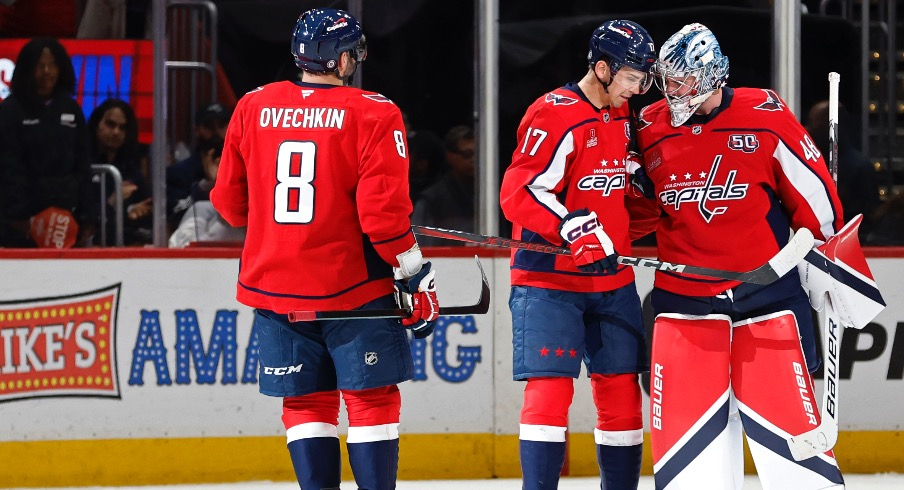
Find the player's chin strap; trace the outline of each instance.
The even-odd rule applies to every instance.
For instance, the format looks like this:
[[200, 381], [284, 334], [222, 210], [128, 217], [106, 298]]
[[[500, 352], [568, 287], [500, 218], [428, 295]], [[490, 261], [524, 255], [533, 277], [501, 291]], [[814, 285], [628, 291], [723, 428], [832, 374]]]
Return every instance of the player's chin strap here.
[[809, 294], [811, 305], [821, 313], [823, 352], [823, 361], [825, 372], [820, 425], [812, 430], [793, 437], [787, 440], [793, 459], [800, 461], [831, 450], [836, 442], [838, 435], [839, 382], [838, 374], [841, 340], [844, 327], [861, 329], [885, 308], [885, 303], [874, 281], [856, 235], [863, 215], [858, 215], [825, 243], [809, 253], [798, 267], [802, 284]]

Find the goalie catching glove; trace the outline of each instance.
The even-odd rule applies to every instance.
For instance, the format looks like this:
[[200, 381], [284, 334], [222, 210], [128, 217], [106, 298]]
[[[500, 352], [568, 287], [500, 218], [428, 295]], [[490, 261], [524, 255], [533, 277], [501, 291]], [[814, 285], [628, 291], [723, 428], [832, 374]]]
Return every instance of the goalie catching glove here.
[[560, 236], [568, 243], [577, 268], [584, 272], [608, 274], [617, 274], [617, 260], [618, 256], [611, 240], [603, 230], [603, 226], [599, 223], [596, 213], [585, 208], [567, 214], [562, 220], [558, 228]]
[[415, 338], [420, 339], [428, 337], [434, 330], [436, 321], [439, 315], [439, 304], [437, 298], [435, 286], [435, 273], [430, 262], [424, 262], [419, 268], [415, 263], [421, 262], [421, 252], [416, 244], [413, 248], [398, 256], [400, 267], [395, 270], [395, 299], [400, 308], [410, 311], [412, 316], [400, 320], [402, 324], [413, 331]]

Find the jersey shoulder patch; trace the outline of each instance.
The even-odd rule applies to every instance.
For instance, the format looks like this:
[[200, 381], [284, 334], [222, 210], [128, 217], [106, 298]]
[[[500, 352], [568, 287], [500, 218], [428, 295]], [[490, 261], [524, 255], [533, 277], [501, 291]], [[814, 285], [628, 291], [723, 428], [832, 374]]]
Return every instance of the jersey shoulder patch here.
[[785, 106], [784, 102], [781, 99], [776, 92], [770, 89], [762, 89], [762, 91], [765, 95], [766, 100], [758, 105], [754, 106], [754, 110], [773, 111], [782, 111]]
[[383, 103], [388, 103], [393, 104], [392, 100], [379, 93], [363, 93], [362, 96], [373, 101]]
[[545, 99], [545, 103], [551, 103], [554, 105], [572, 105], [578, 102], [578, 99], [551, 92], [546, 94]]

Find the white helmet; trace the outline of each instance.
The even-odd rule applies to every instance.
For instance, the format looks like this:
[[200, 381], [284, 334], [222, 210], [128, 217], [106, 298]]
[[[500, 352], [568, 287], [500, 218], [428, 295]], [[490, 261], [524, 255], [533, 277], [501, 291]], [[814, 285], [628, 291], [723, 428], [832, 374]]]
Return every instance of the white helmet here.
[[677, 127], [685, 122], [710, 95], [723, 86], [728, 77], [729, 60], [722, 53], [718, 42], [712, 32], [704, 25], [697, 23], [685, 25], [680, 31], [671, 36], [661, 47], [658, 59], [653, 69], [657, 86], [662, 92], [666, 99], [670, 109], [672, 126]]

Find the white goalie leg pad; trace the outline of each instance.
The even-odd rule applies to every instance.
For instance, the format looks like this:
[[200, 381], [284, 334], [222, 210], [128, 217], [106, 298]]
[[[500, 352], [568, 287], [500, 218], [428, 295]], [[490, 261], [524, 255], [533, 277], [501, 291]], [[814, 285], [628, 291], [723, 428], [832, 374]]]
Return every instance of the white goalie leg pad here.
[[651, 373], [651, 448], [657, 489], [702, 489], [725, 490], [740, 489], [743, 482], [742, 468], [737, 467], [738, 453], [742, 450], [740, 437], [732, 435], [729, 425], [730, 401], [729, 365], [731, 345], [731, 319], [724, 315], [697, 316], [674, 314], [661, 314], [655, 319]]
[[[795, 461], [789, 455], [781, 454], [783, 447], [781, 437], [773, 439], [768, 439], [762, 444], [748, 437], [748, 444], [755, 464], [763, 490], [809, 490], [839, 488], [844, 488], [844, 484], [838, 483], [840, 475], [835, 458], [828, 454], [821, 454], [802, 462]], [[742, 407], [750, 427], [752, 420], [754, 426], [758, 425], [764, 428], [770, 427], [770, 423], [746, 407]], [[771, 429], [775, 431], [780, 435], [783, 433], [773, 425]], [[764, 430], [757, 428], [751, 430]], [[780, 448], [777, 453], [776, 448]]]
[[795, 461], [786, 441], [790, 435], [805, 432], [819, 425], [819, 415], [812, 381], [808, 372], [801, 347], [796, 319], [792, 311], [785, 310], [734, 323], [732, 346], [732, 386], [738, 401], [738, 407], [758, 474], [764, 489], [791, 489], [816, 490], [842, 484], [843, 480], [832, 453], [828, 452], [802, 461]]
[[[732, 434], [732, 428], [726, 425], [717, 435], [670, 479], [663, 473], [667, 470], [664, 465], [654, 465], [654, 472], [657, 489], [674, 490], [741, 490], [744, 482], [743, 469], [743, 447], [739, 445], [740, 437]], [[692, 437], [680, 442], [680, 446], [688, 446], [696, 443]], [[706, 414], [708, 418], [715, 415], [715, 410]], [[719, 400], [727, 405], [727, 397]], [[739, 460], [742, 466], [737, 466]]]

